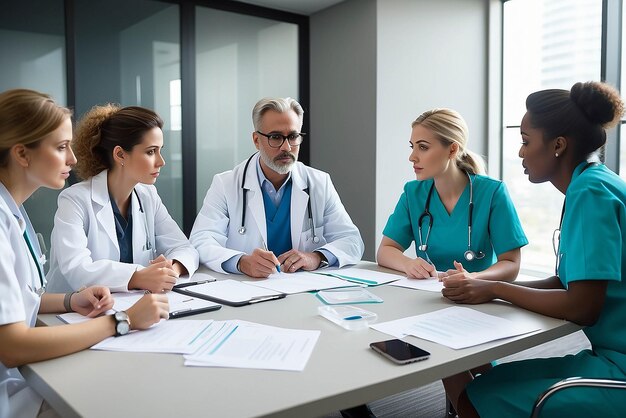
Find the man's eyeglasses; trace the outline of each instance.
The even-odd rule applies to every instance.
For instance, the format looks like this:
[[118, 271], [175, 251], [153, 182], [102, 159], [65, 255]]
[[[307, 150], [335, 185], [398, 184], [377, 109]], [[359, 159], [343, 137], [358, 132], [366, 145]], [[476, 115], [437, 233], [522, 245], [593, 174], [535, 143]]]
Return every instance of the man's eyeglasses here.
[[301, 144], [303, 140], [303, 136], [307, 134], [300, 132], [301, 133], [296, 132], [285, 135], [278, 133], [272, 133], [266, 134], [256, 130], [256, 133], [263, 136], [267, 138], [269, 146], [273, 148], [281, 148], [285, 140], [288, 141], [290, 146], [297, 146]]

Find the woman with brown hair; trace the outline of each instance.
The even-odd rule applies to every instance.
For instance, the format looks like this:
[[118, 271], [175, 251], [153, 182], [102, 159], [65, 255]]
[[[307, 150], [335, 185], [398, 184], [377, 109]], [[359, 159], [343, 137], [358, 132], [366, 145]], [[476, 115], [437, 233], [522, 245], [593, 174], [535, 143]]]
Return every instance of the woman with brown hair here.
[[163, 143], [162, 120], [155, 112], [144, 107], [95, 106], [78, 124], [75, 136], [75, 147], [78, 159], [76, 168], [79, 176], [85, 180], [60, 193], [51, 242], [51, 265], [48, 278], [50, 290], [76, 290], [82, 286], [97, 283], [108, 286], [112, 292], [142, 289], [160, 293], [171, 289], [180, 275], [194, 273], [198, 267], [198, 255], [163, 204], [154, 185], [165, 162], [161, 154]]

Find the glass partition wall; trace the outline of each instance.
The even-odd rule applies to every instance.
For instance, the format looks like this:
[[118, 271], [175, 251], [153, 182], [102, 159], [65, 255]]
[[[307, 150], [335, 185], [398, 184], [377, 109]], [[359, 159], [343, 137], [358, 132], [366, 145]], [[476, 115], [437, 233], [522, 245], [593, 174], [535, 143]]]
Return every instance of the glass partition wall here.
[[[265, 96], [290, 96], [300, 100], [306, 110], [308, 79], [302, 65], [308, 66], [308, 17], [230, 1], [117, 0], [10, 0], [3, 3], [0, 15], [0, 54], [4, 65], [0, 66], [0, 91], [19, 87], [35, 89], [50, 94], [61, 104], [72, 108], [76, 120], [94, 105], [116, 103], [123, 106], [138, 105], [154, 109], [164, 120], [164, 156], [166, 163], [156, 184], [162, 199], [174, 219], [188, 234], [214, 174], [229, 169], [253, 152], [251, 110], [256, 101]], [[26, 204], [36, 230], [42, 233], [48, 247], [58, 192], [41, 189]], [[300, 159], [307, 161], [308, 152], [304, 148]]]
[[200, 207], [214, 175], [230, 169], [256, 151], [252, 141], [252, 108], [261, 97], [292, 97], [298, 99], [298, 25], [258, 17], [241, 15], [230, 12], [198, 7], [196, 13], [196, 89], [197, 211]]

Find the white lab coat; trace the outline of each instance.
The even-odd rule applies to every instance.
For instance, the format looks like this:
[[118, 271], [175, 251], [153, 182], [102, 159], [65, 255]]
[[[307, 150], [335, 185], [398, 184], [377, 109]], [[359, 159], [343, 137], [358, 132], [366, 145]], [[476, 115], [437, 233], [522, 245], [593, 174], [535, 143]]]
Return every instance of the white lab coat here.
[[[131, 193], [133, 264], [120, 262], [120, 253], [114, 217], [107, 186], [107, 175], [109, 171], [105, 170], [92, 178], [72, 186], [60, 193], [51, 239], [50, 271], [47, 276], [48, 283], [47, 290], [53, 292], [65, 292], [78, 289], [82, 286], [97, 285], [107, 286], [114, 292], [127, 291], [130, 278], [136, 270], [149, 265], [149, 261], [162, 253], [169, 259], [176, 259], [185, 266], [191, 276], [198, 268], [198, 254], [163, 205], [155, 187], [151, 185], [139, 184], [135, 187], [145, 213], [140, 212], [140, 205], [135, 193]], [[148, 241], [153, 249], [147, 248]]]
[[[257, 161], [260, 155], [256, 154], [251, 159], [246, 175], [245, 186], [248, 190], [245, 220], [246, 234], [240, 234], [243, 199], [242, 182], [245, 161], [230, 171], [215, 175], [193, 227], [190, 240], [200, 254], [200, 262], [215, 271], [225, 273], [221, 264], [237, 254], [249, 254], [267, 242], [267, 230], [262, 191], [257, 177]], [[319, 249], [325, 249], [337, 257], [339, 266], [358, 263], [365, 249], [360, 233], [345, 210], [328, 174], [296, 162], [293, 167], [291, 178], [293, 183], [290, 210], [292, 247], [297, 250], [309, 252]], [[315, 235], [321, 240], [314, 244], [309, 221], [307, 206], [309, 196], [311, 201], [312, 215], [315, 227]], [[309, 194], [304, 190], [309, 188]]]
[[[0, 325], [4, 325], [23, 321], [27, 326], [34, 327], [40, 303], [40, 296], [38, 290], [41, 286], [38, 270], [23, 237], [24, 230], [28, 230], [29, 237], [35, 236], [31, 223], [23, 208], [18, 208], [4, 185], [0, 182], [0, 255], [0, 321]], [[0, 362], [0, 418], [13, 417], [35, 417], [42, 403], [42, 398], [29, 388], [17, 368], [7, 368]], [[31, 240], [31, 244], [37, 257], [41, 258], [41, 252], [36, 239]]]

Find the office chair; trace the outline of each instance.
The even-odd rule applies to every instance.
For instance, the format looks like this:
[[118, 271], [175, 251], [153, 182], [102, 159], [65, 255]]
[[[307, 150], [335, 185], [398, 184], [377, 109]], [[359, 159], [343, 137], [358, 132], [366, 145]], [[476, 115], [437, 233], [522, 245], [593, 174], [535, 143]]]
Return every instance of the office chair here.
[[626, 390], [626, 381], [620, 380], [590, 378], [572, 377], [560, 381], [554, 384], [540, 395], [535, 402], [531, 416], [531, 418], [538, 418], [545, 404], [552, 395], [562, 390], [574, 387], [593, 387]]

